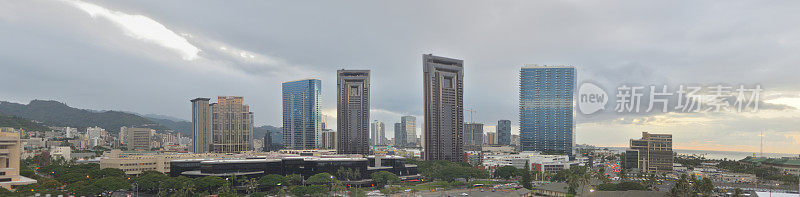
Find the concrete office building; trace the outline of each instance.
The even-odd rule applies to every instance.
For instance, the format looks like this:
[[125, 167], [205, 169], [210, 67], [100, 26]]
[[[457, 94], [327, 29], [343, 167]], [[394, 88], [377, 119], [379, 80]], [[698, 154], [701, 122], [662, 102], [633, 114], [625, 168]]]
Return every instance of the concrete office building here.
[[575, 143], [574, 98], [576, 73], [574, 67], [568, 66], [534, 66], [524, 66], [520, 72], [520, 105], [519, 113], [521, 145], [522, 151], [538, 151], [546, 153], [567, 154], [572, 154]]
[[457, 162], [463, 160], [463, 115], [463, 60], [434, 56], [430, 54], [423, 55], [424, 113], [424, 160], [446, 160]]
[[406, 132], [404, 132], [403, 125], [402, 123], [395, 123], [394, 130], [394, 147], [398, 147], [397, 148], [406, 146], [406, 141], [407, 137], [406, 136]]
[[151, 145], [151, 138], [155, 132], [155, 130], [148, 128], [144, 128], [124, 127], [124, 126], [120, 128], [120, 133], [125, 133], [124, 142], [128, 150], [151, 150], [152, 146]]
[[221, 158], [240, 157], [235, 154], [213, 153], [188, 154], [182, 153], [160, 153], [152, 151], [123, 151], [116, 149], [104, 152], [99, 162], [100, 169], [111, 168], [120, 169], [128, 175], [135, 175], [147, 171], [156, 171], [167, 174], [170, 174], [170, 162], [174, 160], [187, 159], [200, 159]]
[[370, 70], [338, 70], [337, 73], [337, 132], [337, 152], [340, 154], [369, 154], [369, 135], [370, 97]]
[[511, 121], [509, 120], [499, 120], [497, 126], [496, 130], [497, 136], [497, 144], [502, 145], [511, 145]]
[[483, 123], [464, 123], [464, 133], [462, 136], [464, 137], [463, 141], [464, 145], [463, 149], [466, 151], [482, 151], [484, 131], [483, 133]]
[[282, 83], [282, 96], [283, 138], [283, 146], [287, 149], [301, 150], [304, 149], [313, 149], [317, 147], [317, 143], [322, 131], [320, 107], [321, 103], [321, 81], [318, 79], [304, 79]]
[[385, 124], [382, 122], [375, 120], [371, 125], [371, 135], [370, 133], [371, 140], [370, 140], [372, 145], [386, 145], [384, 144], [385, 138]]
[[628, 169], [636, 168], [644, 172], [656, 173], [665, 172], [671, 172], [673, 169], [674, 153], [672, 149], [672, 134], [653, 134], [643, 131], [641, 139], [630, 139], [630, 148], [626, 150], [625, 161], [624, 167]]
[[11, 190], [12, 186], [25, 185], [36, 183], [37, 181], [28, 177], [20, 176], [19, 172], [20, 170], [21, 143], [20, 138], [20, 133], [4, 132], [0, 132], [0, 187]]
[[243, 103], [243, 97], [239, 96], [219, 96], [216, 104], [211, 104], [212, 112], [212, 127], [210, 151], [216, 153], [237, 153], [239, 152], [253, 150], [253, 146], [252, 142], [253, 136], [253, 113], [249, 111], [249, 106]]
[[211, 115], [210, 98], [197, 98], [191, 100], [192, 106], [192, 144], [191, 151], [195, 153], [204, 153], [209, 152], [210, 143], [211, 135]]
[[406, 141], [406, 146], [415, 147], [421, 145], [417, 143], [418, 140], [416, 130], [416, 117], [412, 116], [403, 116], [401, 117], [402, 129], [405, 134], [406, 138], [405, 143]]

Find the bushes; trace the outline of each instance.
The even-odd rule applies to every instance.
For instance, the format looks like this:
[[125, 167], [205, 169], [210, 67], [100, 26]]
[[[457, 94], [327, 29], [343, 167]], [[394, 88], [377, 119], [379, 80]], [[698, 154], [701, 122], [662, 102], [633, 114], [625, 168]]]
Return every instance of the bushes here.
[[624, 182], [617, 184], [609, 183], [605, 183], [598, 185], [598, 190], [603, 191], [618, 191], [639, 190], [646, 190], [645, 186], [635, 182]]

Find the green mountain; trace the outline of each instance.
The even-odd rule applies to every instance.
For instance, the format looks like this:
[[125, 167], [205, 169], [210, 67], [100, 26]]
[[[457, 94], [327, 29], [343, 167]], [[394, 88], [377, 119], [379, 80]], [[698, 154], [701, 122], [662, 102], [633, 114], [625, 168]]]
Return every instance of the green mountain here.
[[117, 111], [95, 111], [70, 107], [63, 103], [56, 101], [33, 100], [28, 105], [1, 101], [0, 102], [0, 114], [14, 116], [38, 121], [49, 126], [64, 126], [75, 127], [82, 131], [88, 127], [98, 126], [112, 132], [119, 132], [120, 127], [124, 126], [143, 127], [152, 128], [158, 130], [166, 130], [168, 128], [146, 118], [134, 114]]
[[51, 129], [44, 125], [31, 120], [26, 119], [12, 116], [8, 116], [0, 115], [0, 127], [11, 127], [17, 129], [22, 129], [26, 131], [47, 131], [51, 130]]
[[164, 126], [173, 131], [180, 133], [185, 136], [192, 136], [192, 123], [188, 121], [182, 120], [176, 118], [160, 115], [148, 114], [142, 116], [156, 123]]

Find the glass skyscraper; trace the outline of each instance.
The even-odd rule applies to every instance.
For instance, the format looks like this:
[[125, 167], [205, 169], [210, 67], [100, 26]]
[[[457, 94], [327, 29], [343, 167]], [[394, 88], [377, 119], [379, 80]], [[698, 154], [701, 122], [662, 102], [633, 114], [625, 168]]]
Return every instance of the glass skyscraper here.
[[511, 121], [509, 120], [499, 120], [496, 128], [497, 134], [497, 143], [500, 145], [511, 145]]
[[317, 79], [304, 79], [282, 83], [282, 97], [283, 134], [283, 145], [288, 149], [313, 149], [320, 145], [315, 143], [321, 142], [322, 125], [320, 108], [321, 100], [321, 80]]
[[575, 140], [574, 103], [574, 98], [576, 71], [574, 67], [568, 66], [524, 66], [520, 72], [520, 108], [519, 113], [521, 146], [523, 151], [540, 151], [545, 153], [572, 154]]

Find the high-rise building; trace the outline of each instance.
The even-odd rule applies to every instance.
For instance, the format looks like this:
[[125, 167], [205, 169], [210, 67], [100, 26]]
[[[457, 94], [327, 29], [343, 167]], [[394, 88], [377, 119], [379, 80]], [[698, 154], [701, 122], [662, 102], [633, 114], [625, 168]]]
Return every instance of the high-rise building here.
[[498, 144], [497, 141], [497, 133], [495, 132], [487, 132], [484, 139], [484, 144], [487, 145], [494, 145]]
[[406, 138], [405, 143], [406, 141], [406, 146], [413, 146], [415, 147], [420, 145], [417, 143], [416, 124], [416, 117], [412, 116], [402, 116], [401, 119], [402, 129], [405, 134]]
[[502, 145], [511, 145], [511, 121], [509, 120], [499, 120], [497, 126], [497, 133], [496, 131], [497, 137], [497, 144]]
[[463, 141], [464, 145], [463, 149], [466, 151], [482, 151], [482, 147], [484, 142], [483, 139], [484, 134], [483, 129], [483, 123], [465, 123], [464, 128]]
[[322, 144], [321, 148], [324, 149], [336, 149], [337, 143], [337, 136], [336, 134], [337, 132], [330, 129], [324, 129], [322, 133]]
[[406, 146], [406, 142], [407, 136], [406, 138], [406, 133], [403, 128], [403, 124], [401, 123], [395, 123], [394, 130], [394, 147], [404, 147]]
[[267, 131], [262, 141], [263, 143], [262, 151], [264, 152], [268, 152], [272, 151], [273, 146], [272, 141], [272, 139], [271, 132]]
[[463, 128], [463, 60], [434, 56], [430, 54], [423, 55], [424, 107], [424, 160], [447, 160], [455, 162], [463, 161], [463, 144], [462, 140]]
[[520, 144], [520, 136], [518, 135], [513, 135], [512, 133], [511, 138], [511, 145], [514, 146], [519, 146]]
[[385, 126], [383, 122], [376, 120], [371, 124], [371, 140], [370, 140], [372, 145], [386, 145], [384, 144], [385, 138]]
[[653, 134], [646, 132], [642, 132], [642, 139], [630, 139], [630, 148], [626, 150], [624, 167], [628, 169], [637, 168], [643, 171], [652, 173], [671, 172], [673, 169], [674, 154], [672, 148], [672, 134]]
[[97, 126], [93, 127], [87, 127], [86, 130], [86, 135], [88, 139], [90, 139], [101, 138], [101, 137], [105, 131], [105, 129], [104, 129]]
[[4, 132], [0, 132], [0, 186], [10, 190], [12, 186], [25, 185], [36, 183], [37, 180], [22, 176], [19, 175], [20, 168], [21, 146], [20, 133]]
[[210, 151], [216, 153], [236, 153], [253, 149], [252, 138], [253, 140], [253, 113], [249, 111], [249, 106], [243, 103], [243, 97], [239, 96], [219, 96], [216, 104], [211, 104], [212, 112], [212, 123], [211, 144]]
[[521, 145], [523, 151], [540, 151], [545, 153], [572, 154], [575, 141], [574, 103], [573, 105], [576, 73], [574, 66], [526, 66], [520, 70], [520, 108], [519, 113]]
[[124, 126], [120, 128], [120, 133], [125, 133], [124, 141], [126, 146], [128, 150], [149, 150], [152, 148], [151, 143], [151, 138], [155, 132], [155, 130], [148, 128], [144, 128], [126, 127]]
[[369, 137], [370, 89], [370, 70], [338, 70], [337, 73], [337, 133], [337, 152], [340, 154], [369, 154]]
[[288, 149], [314, 149], [317, 145], [318, 139], [321, 138], [321, 115], [320, 111], [321, 97], [321, 81], [317, 79], [305, 79], [282, 83], [282, 94], [283, 140], [283, 146]]
[[209, 152], [210, 143], [211, 135], [211, 108], [209, 104], [210, 98], [197, 98], [191, 100], [192, 106], [192, 125], [193, 130], [192, 134], [192, 146], [191, 151], [194, 153], [204, 153]]

